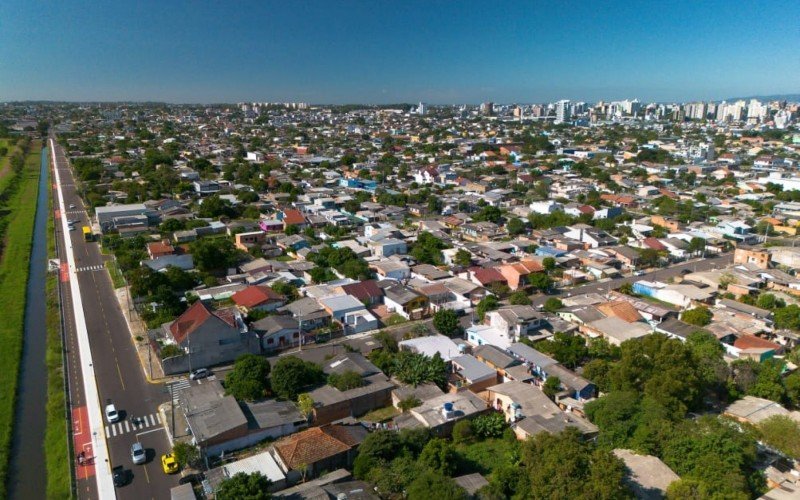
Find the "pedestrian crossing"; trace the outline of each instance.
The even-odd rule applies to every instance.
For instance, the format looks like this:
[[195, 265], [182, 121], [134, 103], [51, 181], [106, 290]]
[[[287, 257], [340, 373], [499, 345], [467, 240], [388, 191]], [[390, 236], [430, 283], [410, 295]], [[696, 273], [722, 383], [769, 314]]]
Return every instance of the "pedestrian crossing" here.
[[79, 215], [77, 216], [84, 215], [86, 211], [74, 209], [76, 210], [68, 210], [63, 213], [66, 213], [68, 215]]
[[94, 266], [89, 266], [79, 267], [75, 270], [78, 272], [89, 271], [96, 271], [103, 270], [105, 269], [104, 265], [92, 265]]
[[134, 432], [161, 424], [161, 416], [157, 413], [141, 417], [141, 424], [133, 424], [134, 417], [130, 417], [122, 421], [105, 426], [106, 438], [116, 437], [130, 432]]
[[173, 403], [177, 405], [179, 402], [179, 394], [181, 390], [187, 388], [191, 386], [190, 380], [186, 379], [182, 379], [182, 380], [166, 385], [171, 386], [172, 398]]

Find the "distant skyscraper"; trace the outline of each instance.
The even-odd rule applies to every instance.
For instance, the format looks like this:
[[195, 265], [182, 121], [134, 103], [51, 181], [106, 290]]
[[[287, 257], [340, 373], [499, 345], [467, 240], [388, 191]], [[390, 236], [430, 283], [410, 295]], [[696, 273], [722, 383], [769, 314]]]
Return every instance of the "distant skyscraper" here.
[[490, 116], [493, 114], [494, 110], [494, 103], [492, 102], [485, 102], [480, 105], [480, 112], [481, 114], [486, 116]]
[[427, 107], [425, 103], [421, 102], [420, 102], [416, 110], [416, 114], [421, 115], [425, 115], [427, 111]]
[[561, 100], [556, 103], [556, 123], [561, 123], [565, 122], [571, 118], [572, 114], [571, 102], [568, 100]]

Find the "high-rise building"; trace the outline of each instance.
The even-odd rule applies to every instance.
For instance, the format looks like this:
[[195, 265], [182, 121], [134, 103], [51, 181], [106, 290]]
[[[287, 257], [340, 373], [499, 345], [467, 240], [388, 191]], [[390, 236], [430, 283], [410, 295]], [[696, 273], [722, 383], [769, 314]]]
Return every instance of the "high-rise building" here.
[[570, 100], [559, 100], [556, 104], [556, 123], [563, 123], [570, 119], [572, 115], [572, 111], [571, 104]]
[[419, 102], [419, 104], [417, 108], [416, 109], [416, 114], [423, 116], [427, 113], [427, 107], [425, 103], [421, 102]]
[[494, 110], [494, 103], [492, 102], [485, 102], [480, 105], [480, 112], [481, 114], [486, 116], [490, 116], [493, 114]]

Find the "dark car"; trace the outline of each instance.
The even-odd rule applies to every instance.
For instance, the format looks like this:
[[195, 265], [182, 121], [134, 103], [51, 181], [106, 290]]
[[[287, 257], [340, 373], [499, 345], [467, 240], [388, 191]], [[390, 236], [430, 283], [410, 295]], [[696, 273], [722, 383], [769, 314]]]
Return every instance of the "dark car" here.
[[112, 469], [112, 475], [113, 483], [115, 487], [122, 487], [129, 483], [129, 476], [127, 472], [123, 466], [117, 466]]

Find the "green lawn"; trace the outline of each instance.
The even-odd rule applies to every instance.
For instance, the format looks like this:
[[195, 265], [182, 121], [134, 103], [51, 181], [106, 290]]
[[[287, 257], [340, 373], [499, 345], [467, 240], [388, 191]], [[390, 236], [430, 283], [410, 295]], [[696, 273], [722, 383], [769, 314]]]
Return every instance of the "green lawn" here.
[[24, 316], [28, 271], [37, 198], [41, 151], [39, 141], [33, 141], [25, 158], [25, 164], [19, 184], [9, 198], [2, 214], [8, 224], [5, 231], [5, 245], [0, 263], [0, 308], [3, 312], [3, 321], [0, 321], [0, 365], [4, 367], [0, 372], [0, 497], [5, 499], [10, 447], [13, 428], [18, 376], [23, 339]]
[[387, 421], [400, 414], [400, 411], [393, 406], [388, 406], [383, 408], [379, 408], [368, 413], [361, 418], [362, 420], [375, 423], [383, 422]]
[[[46, 411], [47, 422], [44, 445], [45, 451], [47, 486], [47, 498], [73, 498], [71, 471], [71, 453], [69, 447], [70, 436], [68, 430], [69, 424], [66, 407], [60, 314], [60, 307], [58, 293], [58, 272], [47, 274], [46, 283], [46, 301], [47, 305], [46, 320], [47, 335], [46, 360], [48, 383], [48, 397]], [[48, 217], [47, 230], [48, 258], [55, 258], [54, 217]], [[50, 190], [49, 204], [52, 214], [52, 190]]]

